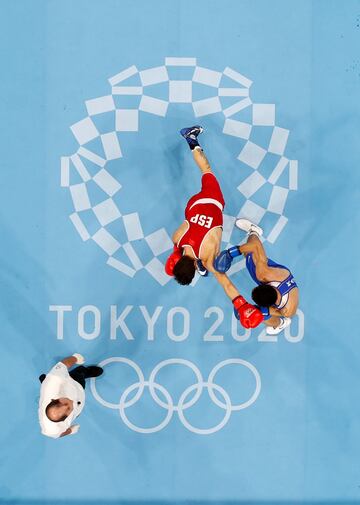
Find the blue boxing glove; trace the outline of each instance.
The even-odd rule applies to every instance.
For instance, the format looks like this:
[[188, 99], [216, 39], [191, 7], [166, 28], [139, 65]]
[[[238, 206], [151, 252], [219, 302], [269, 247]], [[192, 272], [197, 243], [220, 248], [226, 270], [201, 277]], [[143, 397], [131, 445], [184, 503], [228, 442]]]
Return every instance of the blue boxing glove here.
[[205, 277], [208, 276], [208, 271], [203, 265], [201, 260], [199, 259], [198, 258], [197, 263], [198, 272], [201, 276]]
[[221, 273], [226, 273], [224, 272], [228, 271], [231, 266], [233, 259], [234, 258], [241, 255], [242, 254], [240, 251], [238, 246], [234, 246], [222, 252], [215, 258], [214, 263], [214, 269]]

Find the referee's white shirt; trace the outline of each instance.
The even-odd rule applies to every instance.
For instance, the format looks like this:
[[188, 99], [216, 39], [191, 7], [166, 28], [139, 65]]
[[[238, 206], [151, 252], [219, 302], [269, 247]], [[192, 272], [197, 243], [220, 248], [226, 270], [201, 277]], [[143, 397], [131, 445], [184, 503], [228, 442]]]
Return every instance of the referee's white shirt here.
[[[57, 438], [70, 427], [74, 419], [80, 415], [85, 403], [85, 392], [82, 386], [69, 375], [68, 368], [62, 362], [58, 362], [48, 373], [41, 385], [39, 407], [39, 418], [42, 434], [53, 438]], [[50, 420], [46, 415], [45, 411], [48, 404], [54, 399], [67, 398], [73, 401], [73, 410], [65, 420], [57, 423]]]

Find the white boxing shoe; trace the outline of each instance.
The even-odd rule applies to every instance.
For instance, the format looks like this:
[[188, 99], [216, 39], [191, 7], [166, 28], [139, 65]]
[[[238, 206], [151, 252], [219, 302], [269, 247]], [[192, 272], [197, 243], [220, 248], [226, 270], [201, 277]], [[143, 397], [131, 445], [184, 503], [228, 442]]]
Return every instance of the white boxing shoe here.
[[253, 223], [249, 220], [244, 218], [240, 218], [235, 221], [235, 225], [240, 229], [250, 234], [251, 233], [255, 233], [260, 236], [262, 236], [263, 232], [262, 228], [257, 225]]
[[278, 334], [291, 324], [291, 318], [285, 317], [280, 317], [281, 320], [280, 325], [275, 328], [271, 326], [267, 326], [266, 329], [266, 333], [269, 335], [276, 335]]

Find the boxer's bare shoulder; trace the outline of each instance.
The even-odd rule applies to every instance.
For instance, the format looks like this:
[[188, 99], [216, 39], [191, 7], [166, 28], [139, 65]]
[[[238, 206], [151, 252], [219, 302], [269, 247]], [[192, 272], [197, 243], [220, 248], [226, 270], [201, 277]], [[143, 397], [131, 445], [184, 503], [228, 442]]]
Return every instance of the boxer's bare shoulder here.
[[185, 234], [189, 227], [189, 223], [187, 221], [183, 221], [183, 222], [172, 235], [172, 240], [174, 244], [177, 244], [183, 235]]

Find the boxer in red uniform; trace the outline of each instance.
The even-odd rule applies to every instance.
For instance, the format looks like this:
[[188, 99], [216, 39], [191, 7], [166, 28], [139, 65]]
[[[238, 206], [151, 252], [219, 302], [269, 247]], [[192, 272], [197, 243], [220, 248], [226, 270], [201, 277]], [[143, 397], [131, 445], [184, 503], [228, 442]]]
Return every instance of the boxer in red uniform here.
[[190, 198], [185, 209], [185, 220], [173, 235], [174, 251], [167, 260], [165, 267], [166, 274], [173, 276], [180, 285], [189, 285], [193, 280], [196, 270], [203, 276], [211, 271], [223, 288], [228, 297], [232, 300], [235, 309], [239, 316], [241, 324], [247, 328], [254, 328], [263, 321], [263, 316], [260, 310], [250, 304], [241, 296], [236, 288], [226, 275], [215, 270], [213, 264], [216, 257], [220, 252], [222, 232], [224, 200], [220, 186], [200, 145], [197, 138], [203, 130], [201, 126], [194, 126], [189, 128], [185, 128], [180, 131], [181, 135], [185, 138], [193, 154], [194, 159], [202, 174], [202, 182], [201, 191]]

